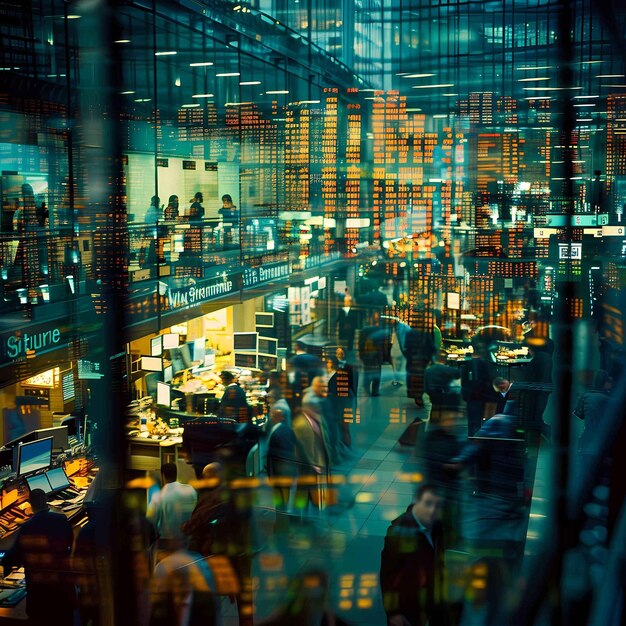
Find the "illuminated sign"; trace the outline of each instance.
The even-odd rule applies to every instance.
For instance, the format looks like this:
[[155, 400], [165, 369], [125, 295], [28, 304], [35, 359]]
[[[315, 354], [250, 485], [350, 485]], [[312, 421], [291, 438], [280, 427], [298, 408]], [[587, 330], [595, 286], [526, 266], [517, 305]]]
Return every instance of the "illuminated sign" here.
[[59, 372], [59, 368], [52, 368], [48, 370], [27, 379], [21, 382], [21, 386], [46, 387], [52, 388], [55, 384], [55, 380], [58, 378]]
[[580, 260], [582, 257], [582, 243], [572, 243], [570, 244], [559, 244], [559, 259], [565, 259]]
[[5, 354], [9, 359], [13, 359], [31, 354], [34, 355], [39, 352], [46, 351], [56, 347], [61, 343], [62, 336], [60, 329], [56, 328], [35, 332], [17, 331], [3, 340], [3, 349]]
[[198, 282], [184, 287], [169, 287], [167, 291], [167, 296], [170, 309], [180, 309], [199, 305], [206, 301], [236, 292], [239, 288], [239, 283], [238, 276], [228, 274], [225, 272], [216, 277]]
[[250, 287], [268, 281], [283, 279], [289, 276], [290, 272], [289, 263], [279, 263], [257, 267], [249, 267], [244, 270], [243, 279], [243, 283], [244, 287]]

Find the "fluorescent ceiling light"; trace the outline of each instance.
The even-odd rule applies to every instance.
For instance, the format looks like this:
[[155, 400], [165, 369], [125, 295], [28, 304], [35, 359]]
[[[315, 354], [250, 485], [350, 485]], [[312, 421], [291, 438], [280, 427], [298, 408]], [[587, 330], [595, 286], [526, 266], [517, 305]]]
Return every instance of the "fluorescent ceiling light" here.
[[583, 87], [573, 87], [569, 88], [561, 87], [524, 87], [523, 90], [528, 91], [554, 91], [575, 90], [579, 90]]
[[129, 43], [132, 41], [128, 39], [118, 39], [120, 40], [115, 40], [114, 43], [119, 44], [124, 44]]
[[432, 116], [434, 119], [438, 119], [447, 118], [448, 116], [448, 114], [436, 114]]
[[194, 104], [185, 104], [181, 105], [181, 108], [196, 108], [200, 106], [200, 104], [196, 103], [192, 103]]
[[408, 74], [403, 76], [403, 78], [410, 78], [408, 79], [415, 78], [421, 78], [432, 77], [436, 75], [432, 73], [423, 73], [421, 74]]
[[601, 87], [608, 88], [626, 88], [626, 84], [608, 84], [604, 85], [601, 85]]
[[606, 74], [602, 75], [597, 75], [596, 78], [620, 78], [624, 77], [624, 74]]
[[212, 62], [196, 62], [188, 64], [191, 67], [199, 67], [212, 66], [215, 64]]
[[73, 15], [68, 15], [67, 18], [68, 20], [79, 19], [82, 17], [80, 15], [72, 14]]
[[414, 89], [438, 88], [452, 87], [455, 85], [451, 83], [449, 84], [442, 84], [420, 85], [415, 85], [411, 87]]
[[319, 104], [320, 102], [320, 100], [303, 100], [301, 101], [293, 103], [295, 104]]
[[575, 104], [572, 106], [577, 107], [594, 107], [597, 105], [594, 103], [585, 103], [583, 104]]
[[405, 108], [406, 112], [421, 112], [422, 110], [421, 108], [417, 108], [413, 107], [411, 108]]
[[597, 95], [577, 95], [579, 96], [574, 96], [575, 99], [595, 99], [601, 97]]
[[581, 64], [585, 64], [589, 65], [594, 64], [600, 64], [604, 62], [603, 60], [590, 60], [588, 61], [582, 61]]
[[529, 66], [525, 66], [523, 67], [522, 67], [514, 68], [519, 71], [530, 71], [541, 70], [552, 69], [552, 66], [539, 66], [535, 67]]
[[455, 97], [459, 95], [458, 93], [443, 93], [442, 95], [445, 97]]
[[214, 97], [214, 94], [208, 93], [204, 94], [196, 94], [192, 95], [192, 98], [210, 98]]
[[124, 91], [119, 93], [121, 93], [121, 95], [130, 95], [135, 93], [135, 91]]
[[238, 72], [227, 72], [223, 73], [218, 73], [217, 72], [216, 77], [231, 77], [238, 76], [241, 74]]
[[528, 77], [526, 78], [518, 79], [518, 82], [526, 82], [541, 81], [545, 81], [550, 80], [550, 77], [536, 77], [534, 78]]
[[176, 55], [177, 53], [177, 51], [158, 51], [160, 52], [155, 52], [155, 56], [167, 56]]
[[139, 98], [141, 99], [136, 99], [133, 101], [140, 103], [152, 101], [151, 100], [150, 98]]
[[269, 90], [265, 92], [268, 96], [269, 95], [287, 94], [290, 92], [287, 90]]
[[242, 86], [254, 85], [258, 85], [261, 84], [261, 81], [241, 81], [239, 84]]
[[253, 104], [253, 102], [249, 101], [247, 102], [232, 102], [224, 103], [226, 104], [224, 106], [228, 107], [235, 106], [240, 106]]

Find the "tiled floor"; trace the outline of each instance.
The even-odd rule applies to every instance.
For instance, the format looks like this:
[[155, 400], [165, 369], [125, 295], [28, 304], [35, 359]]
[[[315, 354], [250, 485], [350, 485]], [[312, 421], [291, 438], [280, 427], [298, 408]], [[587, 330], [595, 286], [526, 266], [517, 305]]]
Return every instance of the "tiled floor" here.
[[[284, 602], [288, 580], [298, 572], [314, 567], [320, 567], [330, 575], [331, 606], [354, 626], [381, 626], [386, 623], [378, 583], [381, 551], [389, 523], [409, 507], [417, 483], [412, 449], [401, 448], [396, 442], [415, 412], [415, 407], [406, 397], [405, 387], [391, 386], [391, 371], [384, 371], [380, 398], [360, 398], [361, 423], [351, 427], [355, 450], [359, 451], [358, 459], [351, 470], [344, 469], [347, 479], [341, 493], [355, 497], [352, 507], [332, 507], [305, 525], [291, 525], [288, 535], [267, 535], [265, 547], [255, 559], [255, 613], [257, 622], [272, 612]], [[528, 538], [540, 535], [545, 507], [545, 491], [543, 481], [547, 465], [547, 454], [544, 450], [539, 456]], [[400, 416], [399, 423], [390, 424], [390, 413]], [[233, 618], [224, 620], [224, 626], [238, 623]]]

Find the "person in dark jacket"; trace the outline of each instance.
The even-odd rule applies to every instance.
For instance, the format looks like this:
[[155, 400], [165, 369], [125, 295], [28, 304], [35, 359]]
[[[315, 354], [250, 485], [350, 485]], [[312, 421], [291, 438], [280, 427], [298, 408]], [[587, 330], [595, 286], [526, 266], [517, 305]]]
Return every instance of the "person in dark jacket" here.
[[245, 391], [236, 383], [234, 374], [228, 370], [223, 370], [220, 375], [223, 384], [225, 388], [217, 413], [218, 417], [234, 419], [241, 423], [247, 423], [249, 415], [249, 409]]
[[359, 317], [351, 296], [346, 295], [344, 299], [344, 306], [338, 311], [337, 320], [337, 331], [339, 340], [345, 345], [348, 350], [353, 350], [354, 344], [355, 334], [359, 324]]
[[364, 374], [364, 384], [367, 394], [373, 396], [379, 396], [380, 383], [381, 379], [381, 369], [387, 349], [387, 344], [390, 338], [385, 329], [380, 326], [380, 315], [376, 312], [371, 316], [371, 324], [361, 329], [359, 336], [359, 356], [363, 364]]
[[445, 623], [444, 590], [443, 586], [444, 570], [443, 563], [444, 547], [442, 526], [439, 519], [444, 500], [433, 485], [422, 484], [417, 490], [415, 500], [405, 513], [393, 521], [387, 533], [381, 557], [380, 582], [388, 626], [439, 626]]
[[285, 511], [288, 506], [291, 484], [296, 478], [298, 474], [297, 455], [296, 448], [297, 444], [294, 432], [286, 421], [285, 412], [275, 404], [272, 408], [270, 414], [271, 428], [268, 435], [267, 446], [267, 455], [266, 466], [268, 475], [274, 484], [274, 497], [277, 513]]
[[49, 511], [44, 490], [35, 489], [29, 493], [33, 514], [20, 529], [13, 546], [4, 557], [2, 564], [6, 576], [15, 567], [24, 567], [27, 594], [26, 601], [26, 611], [31, 622], [37, 626], [52, 623], [62, 626], [72, 626], [76, 604], [76, 593], [70, 570], [70, 555], [73, 543], [73, 534], [71, 525], [64, 515]]
[[324, 375], [324, 367], [322, 362], [316, 355], [308, 353], [306, 345], [302, 341], [297, 341], [295, 345], [295, 355], [290, 358], [288, 364], [288, 377], [292, 390], [291, 407], [293, 411], [301, 405], [303, 391], [308, 388], [316, 376]]
[[200, 192], [196, 192], [190, 206], [188, 217], [189, 221], [198, 221], [203, 219], [205, 214], [205, 210], [202, 204], [203, 200], [203, 194]]
[[483, 344], [478, 342], [471, 342], [474, 349], [471, 361], [462, 365], [461, 370], [461, 387], [463, 400], [466, 402], [467, 412], [468, 436], [473, 436], [475, 432], [479, 430], [485, 417], [486, 406], [488, 402], [494, 403], [497, 399], [494, 393], [491, 382], [495, 376], [495, 367], [486, 360]]

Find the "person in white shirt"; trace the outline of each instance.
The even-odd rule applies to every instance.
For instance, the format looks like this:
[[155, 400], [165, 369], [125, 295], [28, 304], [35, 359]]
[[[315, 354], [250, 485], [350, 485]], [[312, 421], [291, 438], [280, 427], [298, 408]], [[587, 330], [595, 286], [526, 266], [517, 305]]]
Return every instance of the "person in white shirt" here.
[[188, 521], [195, 508], [198, 496], [194, 488], [188, 485], [177, 482], [177, 466], [172, 463], [166, 463], [161, 468], [161, 473], [163, 485], [161, 491], [152, 498], [148, 508], [147, 517], [155, 526], [161, 539], [183, 539], [185, 535], [180, 527]]

